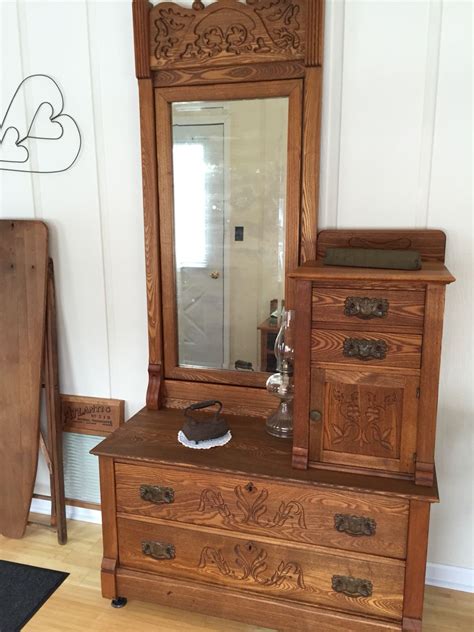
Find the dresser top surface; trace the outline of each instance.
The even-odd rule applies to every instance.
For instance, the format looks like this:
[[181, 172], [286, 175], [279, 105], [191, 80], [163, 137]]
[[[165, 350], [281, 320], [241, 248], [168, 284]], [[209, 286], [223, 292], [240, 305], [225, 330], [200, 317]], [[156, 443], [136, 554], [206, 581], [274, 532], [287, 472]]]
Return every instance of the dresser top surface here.
[[325, 265], [322, 261], [317, 261], [309, 261], [289, 274], [291, 278], [316, 281], [325, 281], [350, 282], [354, 281], [377, 282], [391, 282], [412, 284], [425, 283], [433, 283], [448, 284], [456, 280], [443, 263], [432, 261], [423, 261], [421, 270], [399, 270]]
[[434, 502], [438, 501], [437, 485], [430, 487], [417, 486], [410, 481], [317, 469], [298, 470], [291, 467], [291, 441], [274, 438], [266, 433], [263, 419], [228, 415], [227, 419], [232, 431], [232, 440], [225, 446], [204, 450], [188, 449], [177, 442], [177, 435], [184, 421], [183, 410], [169, 410], [152, 411], [145, 408], [91, 451], [95, 455], [129, 461], [145, 462], [223, 472], [266, 477], [284, 482], [311, 484], [325, 487], [406, 497]]

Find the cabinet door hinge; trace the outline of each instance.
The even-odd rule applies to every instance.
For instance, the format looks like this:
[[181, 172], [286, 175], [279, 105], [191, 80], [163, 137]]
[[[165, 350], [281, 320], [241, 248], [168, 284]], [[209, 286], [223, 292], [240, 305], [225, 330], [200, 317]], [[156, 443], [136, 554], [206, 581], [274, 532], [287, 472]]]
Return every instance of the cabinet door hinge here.
[[416, 398], [418, 398], [419, 400], [420, 396], [420, 389], [419, 386], [416, 390]]
[[417, 458], [417, 453], [415, 453], [417, 452], [413, 453], [413, 462], [415, 462], [416, 464]]

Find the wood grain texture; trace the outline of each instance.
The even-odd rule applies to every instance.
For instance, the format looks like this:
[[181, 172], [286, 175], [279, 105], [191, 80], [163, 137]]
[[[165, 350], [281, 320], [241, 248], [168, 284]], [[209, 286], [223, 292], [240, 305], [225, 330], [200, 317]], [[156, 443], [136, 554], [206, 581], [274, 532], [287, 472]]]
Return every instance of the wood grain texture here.
[[[353, 288], [324, 288], [314, 287], [312, 294], [312, 318], [316, 328], [323, 326], [336, 326], [346, 329], [356, 328], [362, 326], [369, 326], [372, 331], [388, 331], [414, 333], [423, 333], [425, 293], [420, 291], [380, 290], [367, 289], [363, 288], [356, 292]], [[348, 315], [345, 311], [346, 302], [353, 297], [387, 301], [388, 305], [386, 315], [382, 317], [374, 317], [365, 320], [355, 315]]]
[[135, 66], [136, 72], [136, 76], [138, 79], [150, 77], [150, 68], [148, 51], [149, 49], [149, 15], [151, 6], [148, 0], [132, 0], [133, 27], [134, 33]]
[[320, 431], [323, 437], [318, 443], [315, 451], [310, 452], [310, 460], [338, 464], [342, 464], [409, 474], [414, 471], [414, 454], [416, 449], [417, 403], [416, 392], [419, 382], [417, 377], [394, 374], [373, 373], [366, 371], [316, 369], [313, 376], [314, 408], [321, 412]]
[[184, 421], [183, 411], [163, 409], [157, 412], [144, 409], [92, 450], [93, 454], [111, 457], [123, 462], [146, 463], [181, 466], [189, 470], [196, 468], [203, 472], [241, 474], [246, 477], [255, 475], [278, 482], [290, 483], [359, 492], [428, 500], [435, 503], [438, 499], [436, 482], [431, 488], [417, 486], [410, 481], [386, 479], [370, 476], [312, 470], [298, 470], [291, 467], [291, 443], [268, 435], [265, 430], [265, 420], [237, 415], [228, 418], [233, 438], [225, 447], [213, 450], [211, 459], [207, 450], [190, 450], [179, 444], [176, 437]]
[[305, 67], [303, 63], [298, 61], [287, 61], [270, 63], [237, 65], [221, 67], [203, 67], [184, 69], [162, 69], [153, 72], [153, 86], [158, 87], [165, 87], [183, 85], [198, 85], [243, 82], [255, 82], [302, 78], [305, 74]]
[[410, 501], [410, 509], [407, 548], [407, 559], [405, 585], [406, 583], [403, 611], [403, 617], [409, 619], [421, 621], [423, 614], [423, 606], [426, 568], [429, 524], [430, 504], [418, 501]]
[[[295, 632], [295, 620], [297, 620], [298, 632], [311, 632], [316, 629], [332, 632], [348, 631], [355, 632], [401, 632], [401, 625], [395, 622], [379, 621], [334, 612], [287, 601], [279, 601], [234, 590], [227, 587], [212, 586], [180, 579], [156, 576], [152, 578], [147, 573], [118, 569], [118, 585], [121, 592], [137, 599], [145, 599], [167, 606], [176, 607], [179, 594], [179, 605], [191, 612], [209, 614], [263, 626], [271, 626], [281, 632]], [[215, 627], [210, 628], [211, 623], [200, 624], [195, 628], [197, 632], [206, 632], [211, 629], [219, 632], [232, 630], [247, 631], [249, 627], [241, 625], [234, 628], [231, 622], [219, 619]], [[179, 622], [189, 619], [193, 615], [181, 613]], [[177, 627], [173, 629], [181, 631], [183, 627]], [[252, 625], [251, 632], [256, 629]], [[162, 605], [157, 611], [161, 612]]]
[[440, 367], [445, 295], [445, 288], [441, 286], [429, 285], [426, 293], [425, 316], [425, 332], [421, 364], [420, 397], [419, 415], [420, 419], [418, 429], [416, 479], [419, 484], [429, 485], [433, 479], [434, 469], [434, 457], [438, 398], [439, 373]]
[[321, 260], [308, 262], [290, 273], [290, 278], [301, 279], [311, 279], [317, 285], [328, 283], [332, 284], [336, 283], [340, 286], [349, 287], [345, 284], [356, 282], [353, 286], [360, 287], [395, 289], [400, 289], [400, 283], [404, 284], [404, 289], [409, 290], [413, 289], [417, 290], [422, 289], [429, 283], [437, 283], [448, 284], [456, 280], [443, 264], [437, 261], [423, 261], [421, 270], [395, 270], [329, 266], [325, 266]]
[[[150, 79], [139, 79], [138, 83], [139, 89], [142, 166], [145, 244], [148, 329], [149, 351], [149, 364], [154, 366], [162, 364], [162, 327], [161, 306], [160, 255], [158, 239], [159, 224], [158, 205], [158, 192], [153, 89]], [[156, 377], [151, 374], [147, 403], [150, 408], [159, 408], [159, 390], [156, 385], [151, 383]]]
[[[421, 349], [422, 339], [421, 335], [405, 334], [399, 334], [384, 332], [377, 332], [353, 328], [349, 331], [329, 330], [321, 330], [313, 329], [311, 333], [311, 361], [313, 365], [326, 362], [335, 362], [345, 365], [351, 365], [360, 369], [371, 365], [396, 367], [419, 368], [421, 361]], [[382, 359], [377, 358], [361, 359], [357, 357], [349, 357], [344, 354], [344, 342], [350, 338], [358, 340], [367, 340], [374, 341], [383, 340], [387, 346], [386, 356]]]
[[423, 260], [428, 261], [437, 261], [443, 263], [445, 258], [445, 251], [446, 237], [445, 233], [439, 230], [381, 229], [372, 230], [364, 229], [343, 229], [341, 230], [325, 230], [320, 232], [318, 236], [318, 258], [324, 258], [327, 248], [344, 247], [391, 249], [406, 249], [419, 251]]
[[150, 64], [153, 69], [170, 68], [188, 68], [192, 67], [235, 64], [238, 59], [239, 64], [272, 62], [304, 59], [306, 18], [306, 0], [275, 0], [271, 3], [259, 3], [252, 0], [242, 3], [235, 0], [221, 0], [205, 6], [200, 2], [190, 10], [173, 3], [160, 3], [153, 7], [150, 14]]
[[[276, 540], [251, 538], [235, 533], [231, 535], [215, 530], [171, 524], [156, 519], [152, 521], [118, 517], [119, 549], [120, 563], [122, 567], [223, 586], [292, 601], [332, 608], [341, 612], [367, 614], [382, 618], [401, 620], [402, 611], [405, 564], [396, 560], [345, 553], [330, 552], [320, 547], [308, 547], [294, 543], [286, 544]], [[335, 591], [332, 586], [333, 576], [351, 576], [372, 582], [374, 592], [367, 596], [351, 596]], [[142, 551], [143, 541], [156, 541], [173, 545], [175, 549], [175, 557], [171, 559], [154, 559]]]
[[48, 253], [48, 233], [46, 225], [39, 221], [0, 220], [0, 374], [0, 428], [2, 439], [0, 443], [0, 533], [11, 538], [20, 538], [24, 535], [35, 481], [39, 447], [39, 428], [41, 380], [45, 335]]
[[308, 343], [311, 331], [311, 282], [303, 281], [296, 284], [295, 297], [296, 314], [294, 351], [295, 357], [295, 395], [293, 405], [293, 445], [298, 449], [293, 451], [292, 463], [294, 468], [303, 469], [307, 468], [308, 457], [309, 431], [308, 427], [310, 395], [310, 383], [307, 378], [310, 374], [311, 353]]
[[59, 544], [66, 544], [67, 540], [66, 506], [65, 497], [63, 463], [63, 428], [61, 416], [61, 406], [59, 380], [56, 299], [54, 277], [54, 269], [53, 260], [49, 259], [48, 268], [45, 345], [44, 360], [44, 372], [48, 434], [48, 447], [51, 460], [50, 479], [53, 521], [57, 531], [57, 535]]
[[313, 66], [321, 66], [323, 62], [323, 58], [324, 42], [323, 38], [324, 32], [324, 12], [325, 4], [324, 0], [307, 0], [306, 37], [305, 64], [310, 67]]
[[103, 543], [103, 556], [101, 569], [102, 587], [102, 592], [103, 596], [113, 599], [118, 596], [116, 589], [116, 579], [115, 574], [118, 561], [118, 552], [116, 510], [115, 475], [113, 459], [108, 458], [101, 458], [99, 461], [99, 466], [101, 493], [102, 527]]
[[[124, 630], [147, 632], [162, 630], [173, 632], [269, 632], [268, 626], [289, 632], [295, 632], [295, 620], [298, 625], [298, 632], [314, 632], [315, 628], [327, 632], [400, 632], [401, 625], [350, 615], [258, 597], [229, 589], [222, 589], [197, 583], [155, 576], [151, 580], [148, 575], [118, 569], [117, 578], [120, 593], [130, 597], [127, 607], [117, 612], [100, 594], [100, 576], [97, 571], [102, 553], [102, 535], [100, 525], [71, 520], [69, 524], [70, 539], [67, 547], [58, 547], [55, 533], [43, 527], [32, 525], [27, 528], [28, 537], [21, 540], [12, 540], [0, 536], [0, 558], [11, 561], [43, 567], [49, 567], [53, 558], [57, 568], [70, 573], [69, 577], [32, 618], [27, 626], [28, 632], [82, 632], [86, 630], [115, 630], [118, 625]], [[474, 595], [464, 592], [426, 586], [422, 632], [452, 632], [456, 630], [471, 630]], [[237, 618], [254, 624], [239, 623], [231, 620]], [[212, 611], [216, 616], [205, 616]], [[187, 610], [177, 610], [178, 606]]]
[[[317, 217], [319, 202], [320, 147], [322, 102], [322, 68], [308, 68], [305, 75], [304, 86], [303, 152], [304, 158], [302, 165], [302, 191], [301, 230], [300, 263], [316, 259], [317, 223]], [[309, 3], [308, 8], [313, 8], [316, 3]]]
[[[405, 559], [408, 516], [408, 502], [401, 499], [377, 497], [370, 495], [314, 488], [310, 489], [294, 485], [276, 483], [260, 478], [215, 474], [197, 471], [191, 472], [177, 468], [122, 464], [118, 462], [116, 469], [117, 512], [204, 526], [310, 544], [401, 559]], [[367, 518], [375, 522], [375, 532], [371, 535], [355, 536], [336, 528], [336, 517], [340, 514]], [[174, 497], [172, 503], [156, 504], [141, 497], [140, 490], [142, 484], [172, 488]]]

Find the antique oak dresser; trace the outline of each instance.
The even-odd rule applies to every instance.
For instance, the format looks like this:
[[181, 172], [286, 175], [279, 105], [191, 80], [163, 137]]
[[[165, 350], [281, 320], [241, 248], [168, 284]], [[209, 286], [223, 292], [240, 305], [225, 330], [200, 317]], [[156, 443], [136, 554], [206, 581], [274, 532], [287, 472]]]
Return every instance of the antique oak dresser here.
[[[435, 425], [445, 285], [454, 280], [444, 266], [445, 236], [439, 231], [317, 231], [324, 7], [323, 0], [220, 0], [211, 4], [196, 0], [186, 6], [133, 0], [136, 71], [139, 86], [148, 307], [149, 379], [145, 408], [93, 450], [99, 457], [103, 522], [102, 594], [118, 608], [129, 599], [145, 600], [281, 630], [375, 632], [421, 631], [430, 506], [438, 497], [434, 459]], [[276, 407], [276, 401], [265, 389], [267, 373], [180, 361], [187, 349], [183, 335], [183, 288], [176, 260], [184, 250], [176, 245], [182, 233], [172, 209], [186, 186], [176, 181], [176, 130], [188, 116], [204, 116], [183, 144], [191, 145], [219, 109], [229, 114], [238, 100], [276, 100], [287, 114], [284, 161], [285, 208], [283, 260], [284, 302], [296, 312], [294, 428], [293, 443], [267, 435], [264, 420]], [[187, 405], [201, 400], [220, 399], [233, 436], [228, 445], [208, 450], [190, 450], [176, 441]], [[419, 250], [423, 260], [421, 270], [410, 271], [329, 268], [321, 262], [327, 246]], [[241, 183], [246, 206], [252, 202], [248, 173]], [[268, 164], [275, 162], [274, 138], [268, 138], [266, 152]], [[236, 293], [250, 292], [252, 268]], [[210, 267], [205, 278], [220, 282], [221, 271]], [[250, 334], [258, 340], [258, 326], [268, 315], [260, 314]], [[238, 229], [247, 241], [251, 225], [247, 219]], [[268, 221], [262, 234], [270, 241], [273, 227]], [[261, 129], [271, 119], [259, 118]]]

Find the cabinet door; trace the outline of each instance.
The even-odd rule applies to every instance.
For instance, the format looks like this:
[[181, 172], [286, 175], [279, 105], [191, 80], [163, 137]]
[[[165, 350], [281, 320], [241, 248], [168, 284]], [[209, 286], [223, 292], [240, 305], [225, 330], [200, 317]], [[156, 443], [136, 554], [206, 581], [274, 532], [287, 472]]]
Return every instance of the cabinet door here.
[[416, 447], [417, 412], [418, 406], [417, 391], [419, 384], [419, 377], [377, 372], [314, 368], [312, 372], [312, 399], [311, 406], [313, 421], [311, 421], [309, 459], [313, 461], [350, 467], [357, 467], [409, 474], [413, 473]]

